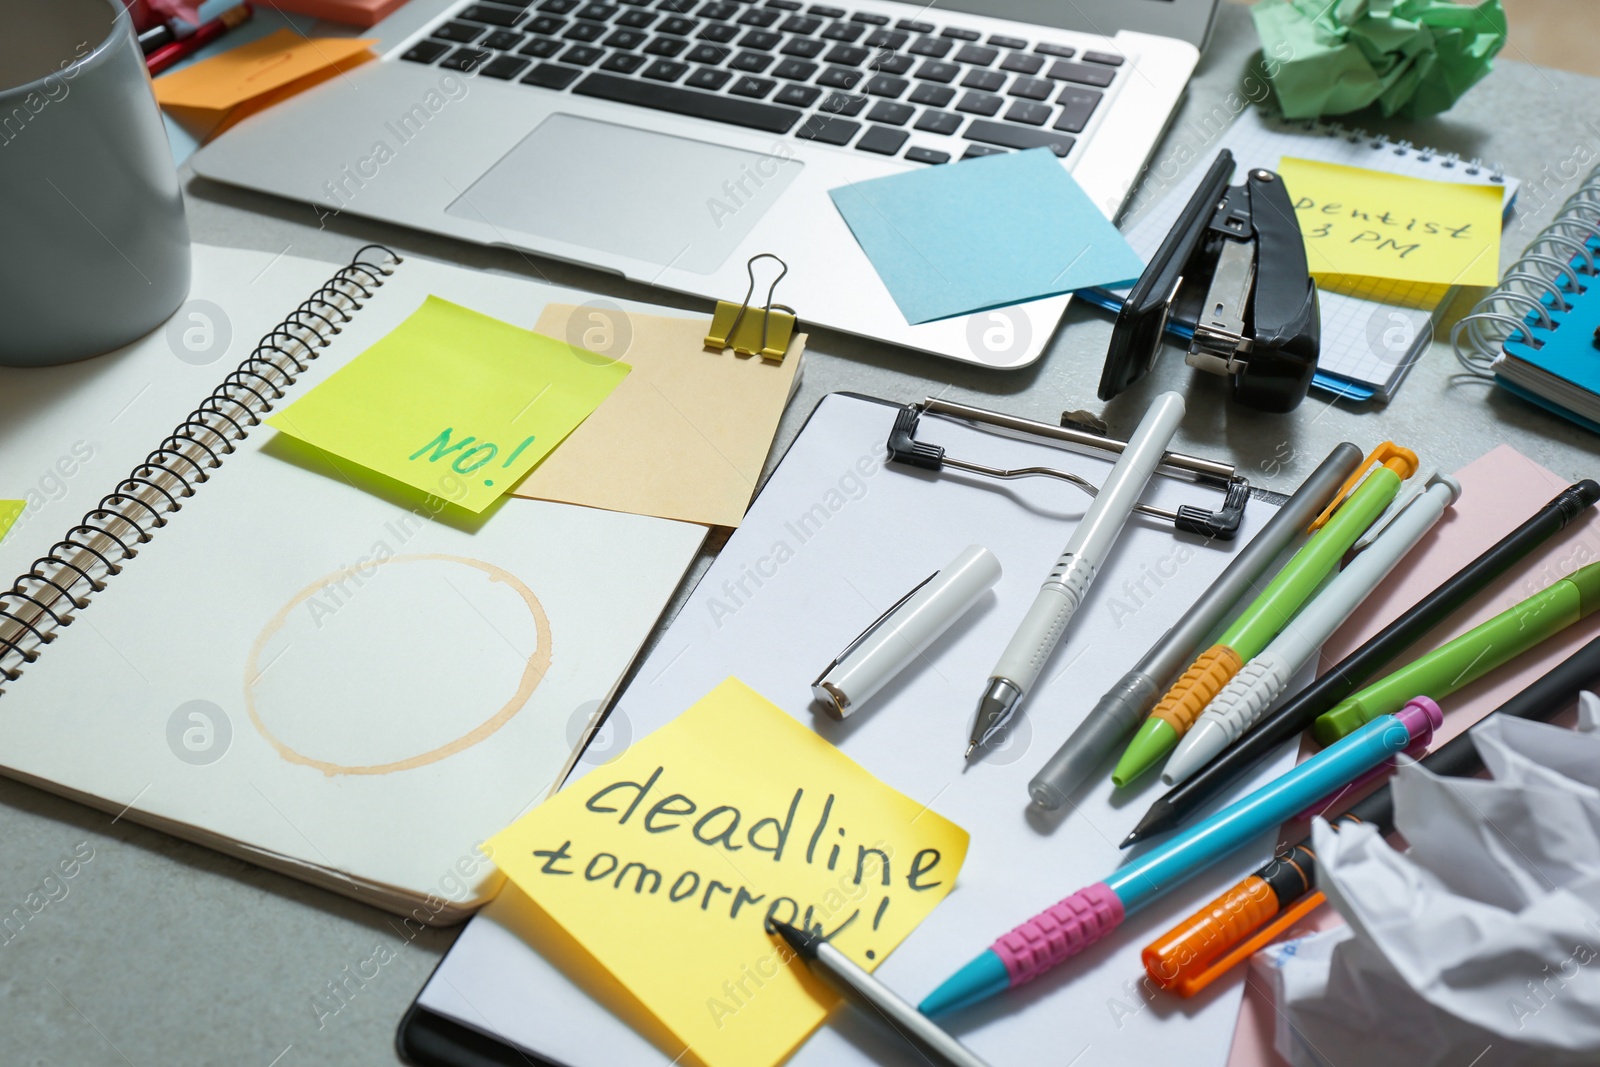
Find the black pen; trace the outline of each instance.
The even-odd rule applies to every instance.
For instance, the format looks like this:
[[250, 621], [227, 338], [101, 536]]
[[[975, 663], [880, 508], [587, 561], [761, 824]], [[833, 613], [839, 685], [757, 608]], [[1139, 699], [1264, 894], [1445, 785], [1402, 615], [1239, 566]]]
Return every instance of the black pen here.
[[899, 997], [820, 936], [776, 920], [768, 920], [769, 929], [777, 933], [808, 966], [810, 970], [854, 1005], [893, 1029], [937, 1067], [988, 1067], [985, 1062], [910, 1004]]
[[1531, 517], [1428, 594], [1424, 598], [1296, 696], [1289, 699], [1218, 758], [1153, 803], [1134, 830], [1121, 844], [1122, 848], [1180, 825], [1276, 748], [1356, 690], [1384, 666], [1543, 543], [1600, 501], [1600, 484], [1586, 478], [1564, 490]]

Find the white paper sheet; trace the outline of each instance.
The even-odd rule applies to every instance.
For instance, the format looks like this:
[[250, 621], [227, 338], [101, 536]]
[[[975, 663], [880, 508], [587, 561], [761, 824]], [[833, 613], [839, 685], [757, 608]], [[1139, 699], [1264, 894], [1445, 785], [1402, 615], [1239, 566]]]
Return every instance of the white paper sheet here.
[[[729, 543], [622, 698], [608, 728], [612, 746], [658, 728], [731, 673], [818, 730], [873, 773], [971, 831], [973, 844], [953, 894], [877, 970], [880, 977], [913, 1003], [1006, 930], [1069, 893], [1110, 873], [1125, 856], [1115, 848], [1156, 794], [1149, 788], [1113, 799], [1108, 764], [1069, 816], [1058, 823], [1029, 816], [1026, 783], [1101, 695], [1203, 591], [1230, 558], [1231, 545], [1204, 545], [1144, 517], [1132, 519], [1043, 677], [1008, 745], [964, 772], [962, 757], [976, 699], [996, 659], [1089, 501], [1078, 489], [1045, 478], [1002, 483], [881, 464], [896, 408], [836, 394], [825, 399]], [[1241, 996], [1236, 985], [1185, 1003], [1152, 992], [1138, 956], [1151, 937], [1240, 877], [1271, 845], [1266, 839], [1159, 901], [1073, 963], [1014, 993], [947, 1020], [953, 1031], [993, 1064], [1223, 1063]], [[515, 936], [513, 910], [501, 899], [473, 920], [419, 998], [421, 1005], [569, 1067], [669, 1064], [679, 1050], [653, 1047]], [[893, 601], [970, 543], [995, 551], [1005, 571], [996, 588], [858, 714], [839, 724], [811, 709], [809, 684], [826, 663]], [[1099, 483], [1111, 462], [926, 419], [921, 436], [959, 458], [1012, 466], [1036, 463], [1077, 472]], [[921, 1061], [867, 1021], [843, 1010], [801, 1047], [791, 1062], [802, 1067]], [[1147, 503], [1213, 505], [1220, 496], [1162, 477], [1145, 493]], [[1241, 546], [1273, 513], [1258, 499], [1248, 505]], [[1247, 788], [1288, 768], [1284, 751]]]

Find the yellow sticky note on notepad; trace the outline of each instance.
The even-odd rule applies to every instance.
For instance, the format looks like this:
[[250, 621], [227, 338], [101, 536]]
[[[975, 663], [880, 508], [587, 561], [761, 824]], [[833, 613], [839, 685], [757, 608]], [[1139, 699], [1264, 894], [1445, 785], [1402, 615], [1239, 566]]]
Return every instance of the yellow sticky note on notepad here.
[[514, 485], [593, 411], [628, 374], [629, 366], [431, 296], [410, 318], [268, 422], [275, 428], [322, 451], [344, 459], [479, 513]]
[[763, 927], [767, 917], [818, 929], [861, 966], [872, 969], [924, 919], [952, 887], [965, 857], [969, 835], [959, 827], [881, 782], [821, 737], [741, 682], [730, 677], [675, 720], [558, 793], [490, 842], [494, 859], [514, 883], [633, 995], [682, 1045], [665, 1051], [715, 1067], [769, 1067], [780, 1062], [822, 1022], [836, 998]]
[[1435, 285], [1495, 285], [1498, 281], [1503, 192], [1502, 186], [1435, 181], [1285, 156], [1277, 167], [1293, 203], [1306, 246], [1309, 270], [1315, 277], [1350, 276]]
[[23, 513], [26, 507], [26, 502], [22, 500], [0, 500], [0, 540], [3, 540], [17, 520]]
[[247, 116], [349, 70], [372, 57], [369, 48], [377, 39], [341, 38], [310, 38], [285, 28], [257, 40], [155, 78], [154, 85], [157, 101], [189, 132], [202, 140], [212, 137]]

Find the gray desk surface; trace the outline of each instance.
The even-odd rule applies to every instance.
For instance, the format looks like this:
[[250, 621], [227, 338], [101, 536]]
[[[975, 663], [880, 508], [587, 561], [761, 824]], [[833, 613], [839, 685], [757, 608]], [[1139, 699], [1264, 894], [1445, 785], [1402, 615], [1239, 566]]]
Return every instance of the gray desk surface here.
[[[138, 1067], [166, 1064], [393, 1065], [395, 1024], [455, 934], [433, 930], [409, 940], [398, 921], [380, 912], [10, 782], [0, 781], [0, 914], [20, 905], [75, 847], [94, 855], [16, 937], [0, 940], [0, 1064]], [[1390, 406], [1365, 412], [1312, 399], [1291, 417], [1267, 417], [1227, 406], [1218, 379], [1194, 380], [1175, 354], [1137, 391], [1106, 409], [1113, 430], [1126, 434], [1152, 392], [1167, 388], [1185, 389], [1191, 405], [1180, 443], [1185, 450], [1228, 457], [1272, 488], [1288, 488], [1335, 443], [1346, 438], [1366, 447], [1391, 436], [1413, 447], [1441, 469], [1454, 469], [1501, 441], [1510, 443], [1565, 477], [1595, 475], [1599, 440], [1460, 374], [1447, 344], [1438, 340]], [[1530, 183], [1505, 239], [1507, 263], [1551, 216], [1600, 149], [1600, 127], [1579, 122], [1600, 113], [1600, 81], [1520, 63], [1510, 47], [1495, 73], [1441, 120], [1381, 126], [1389, 135], [1499, 162]], [[937, 394], [1052, 422], [1064, 408], [1099, 407], [1093, 394], [1110, 329], [1108, 317], [1075, 307], [1043, 360], [1022, 372], [994, 373], [911, 355], [855, 338], [813, 333], [802, 389], [783, 421], [774, 455], [780, 454], [821, 395], [845, 388], [908, 401]], [[187, 203], [196, 240], [343, 261], [362, 241], [375, 240], [463, 265], [551, 280], [616, 296], [706, 308], [585, 270], [350, 219], [336, 220], [320, 231], [307, 207], [190, 180]], [[1226, 103], [1257, 45], [1245, 9], [1224, 3], [1217, 34], [1158, 162], [1180, 137], [1194, 141], [1192, 124]], [[335, 1016], [314, 1008], [312, 998], [370, 957], [381, 943], [395, 955]]]

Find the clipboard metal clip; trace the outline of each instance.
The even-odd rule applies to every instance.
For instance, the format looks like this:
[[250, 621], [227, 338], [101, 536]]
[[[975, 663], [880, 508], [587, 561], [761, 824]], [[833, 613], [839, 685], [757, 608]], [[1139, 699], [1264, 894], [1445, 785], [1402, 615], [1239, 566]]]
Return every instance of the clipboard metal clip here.
[[[719, 352], [730, 347], [739, 355], [759, 355], [768, 360], [781, 363], [788, 348], [798, 317], [792, 308], [772, 302], [776, 287], [788, 270], [787, 264], [772, 252], [754, 255], [747, 263], [749, 285], [743, 301], [737, 305], [727, 301], [718, 301], [705, 342], [706, 349]], [[746, 318], [756, 286], [755, 265], [761, 259], [771, 259], [779, 265], [780, 271], [769, 286], [766, 301], [761, 310], [758, 332], [756, 318]]]
[[[916, 439], [922, 415], [933, 415], [960, 422], [980, 431], [1025, 440], [1032, 440], [1082, 453], [1116, 457], [1124, 451], [1127, 443], [1083, 427], [1082, 413], [1065, 413], [1062, 426], [1055, 426], [930, 397], [921, 403], [901, 407], [887, 442], [888, 461], [934, 471], [949, 469], [1000, 480], [1036, 476], [1056, 478], [1074, 485], [1093, 497], [1100, 488], [1077, 474], [1050, 467], [1036, 466], [1006, 469], [949, 457], [944, 447]], [[1175, 530], [1230, 542], [1237, 536], [1251, 491], [1250, 482], [1231, 465], [1174, 452], [1166, 452], [1156, 473], [1206, 486], [1224, 494], [1220, 508], [1210, 509], [1184, 504], [1175, 511], [1140, 503], [1133, 510], [1170, 523]]]

